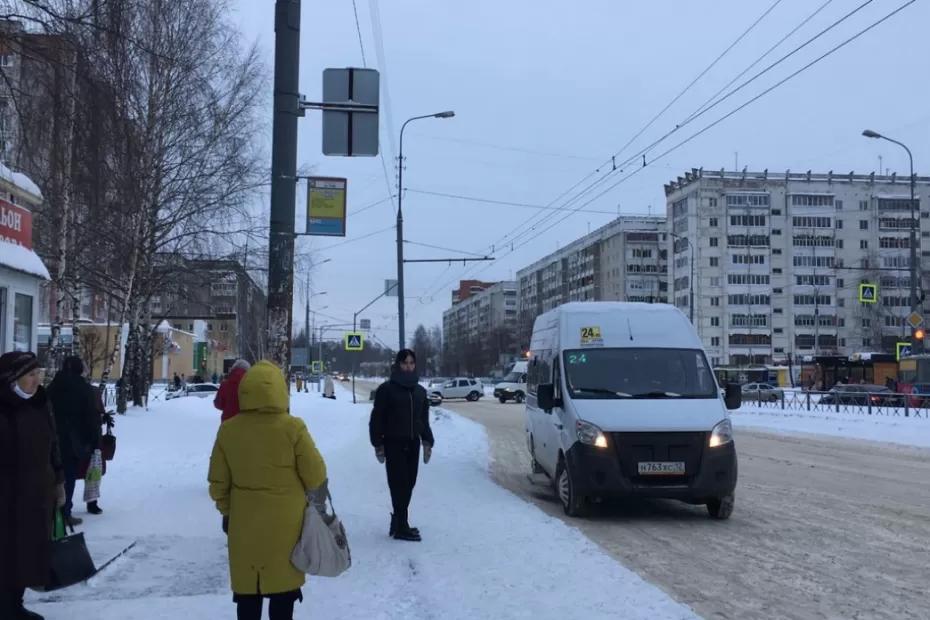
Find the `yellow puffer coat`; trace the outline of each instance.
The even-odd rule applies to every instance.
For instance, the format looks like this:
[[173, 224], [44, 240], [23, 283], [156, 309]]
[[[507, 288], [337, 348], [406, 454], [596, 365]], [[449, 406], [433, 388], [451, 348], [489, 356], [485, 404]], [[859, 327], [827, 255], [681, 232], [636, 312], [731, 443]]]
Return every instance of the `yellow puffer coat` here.
[[282, 371], [270, 362], [262, 361], [252, 367], [244, 376], [239, 387], [240, 413], [220, 426], [212, 453], [209, 472], [210, 494], [220, 512], [229, 518], [228, 541], [232, 591], [238, 594], [271, 594], [295, 590], [304, 584], [306, 576], [291, 565], [290, 555], [299, 538], [307, 500], [305, 493], [322, 485], [326, 478], [325, 464], [302, 420], [289, 415], [289, 395]]

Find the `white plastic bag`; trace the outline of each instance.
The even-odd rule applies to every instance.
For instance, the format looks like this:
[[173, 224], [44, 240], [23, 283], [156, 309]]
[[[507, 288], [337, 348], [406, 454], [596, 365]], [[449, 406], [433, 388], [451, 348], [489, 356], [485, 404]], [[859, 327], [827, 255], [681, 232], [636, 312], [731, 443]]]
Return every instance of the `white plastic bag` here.
[[[351, 567], [351, 554], [344, 526], [333, 510], [331, 514], [321, 514], [312, 503], [308, 503], [304, 516], [300, 539], [291, 554], [291, 561], [295, 568], [307, 574], [328, 577], [337, 577]], [[331, 497], [327, 490], [327, 498], [332, 508]]]

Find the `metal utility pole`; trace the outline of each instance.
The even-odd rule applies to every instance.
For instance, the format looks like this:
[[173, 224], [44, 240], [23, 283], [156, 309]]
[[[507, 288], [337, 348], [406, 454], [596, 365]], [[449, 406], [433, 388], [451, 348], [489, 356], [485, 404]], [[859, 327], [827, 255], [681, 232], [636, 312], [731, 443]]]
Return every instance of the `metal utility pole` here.
[[399, 345], [399, 350], [405, 349], [405, 315], [404, 292], [404, 266], [403, 243], [403, 217], [402, 213], [403, 185], [402, 179], [404, 166], [403, 149], [403, 137], [406, 126], [412, 121], [429, 118], [452, 118], [455, 114], [452, 110], [438, 113], [413, 117], [404, 122], [400, 131], [398, 173], [398, 206], [396, 218], [397, 268], [397, 277]]
[[[918, 240], [917, 229], [919, 222], [919, 216], [916, 203], [916, 180], [914, 173], [913, 157], [909, 148], [903, 143], [868, 129], [861, 132], [864, 137], [882, 139], [901, 146], [906, 151], [909, 158], [910, 174], [910, 211], [911, 215], [910, 238], [910, 312], [919, 312], [918, 305], [918, 277], [917, 272], [918, 268], [917, 247]], [[914, 342], [914, 348], [917, 349], [918, 343]]]
[[300, 0], [275, 0], [274, 115], [273, 122], [268, 288], [267, 317], [268, 350], [271, 359], [287, 373], [290, 366], [293, 293], [294, 229], [295, 217], [297, 140], [298, 118], [300, 114], [299, 79], [300, 19]]

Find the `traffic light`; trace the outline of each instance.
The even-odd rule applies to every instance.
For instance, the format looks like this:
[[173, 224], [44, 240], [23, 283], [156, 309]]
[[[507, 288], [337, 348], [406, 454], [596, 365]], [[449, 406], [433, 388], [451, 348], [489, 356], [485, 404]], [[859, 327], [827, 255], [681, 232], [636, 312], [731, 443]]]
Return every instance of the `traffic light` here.
[[918, 328], [914, 330], [913, 335], [914, 340], [922, 342], [925, 336], [925, 330], [922, 328]]

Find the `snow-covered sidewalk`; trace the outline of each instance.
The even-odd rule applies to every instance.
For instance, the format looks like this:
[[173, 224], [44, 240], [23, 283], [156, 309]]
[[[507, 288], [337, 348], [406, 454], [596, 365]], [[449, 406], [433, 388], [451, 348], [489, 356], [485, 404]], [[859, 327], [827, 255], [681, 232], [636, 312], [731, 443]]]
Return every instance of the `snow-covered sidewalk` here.
[[738, 429], [742, 428], [781, 432], [824, 435], [849, 439], [865, 440], [921, 447], [930, 447], [930, 420], [925, 413], [921, 417], [909, 416], [873, 415], [827, 411], [801, 411], [783, 410], [773, 407], [762, 407], [745, 405], [731, 415], [734, 426]]
[[[387, 538], [390, 503], [383, 467], [375, 460], [367, 438], [368, 404], [351, 405], [351, 395], [337, 387], [339, 401], [328, 401], [313, 393], [292, 395], [292, 409], [305, 419], [327, 463], [335, 506], [346, 526], [353, 554], [353, 568], [338, 579], [310, 578], [304, 589], [305, 602], [297, 607], [295, 618], [351, 619], [602, 618], [684, 619], [696, 615], [610, 558], [574, 528], [548, 516], [493, 483], [488, 476], [488, 442], [483, 427], [450, 413], [435, 410], [433, 424], [437, 443], [431, 463], [421, 467], [410, 520], [423, 531], [423, 543], [398, 542]], [[79, 507], [88, 543], [99, 562], [135, 540], [137, 545], [87, 584], [48, 594], [29, 593], [27, 602], [50, 620], [80, 617], [108, 620], [231, 618], [236, 614], [228, 587], [225, 538], [220, 529], [220, 518], [207, 494], [206, 471], [219, 416], [208, 399], [183, 398], [167, 402], [154, 401], [149, 411], [134, 410], [117, 420], [118, 451], [102, 486], [102, 517], [87, 516]]]

